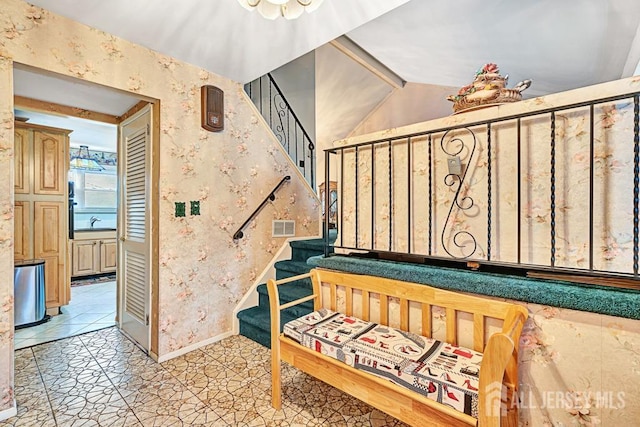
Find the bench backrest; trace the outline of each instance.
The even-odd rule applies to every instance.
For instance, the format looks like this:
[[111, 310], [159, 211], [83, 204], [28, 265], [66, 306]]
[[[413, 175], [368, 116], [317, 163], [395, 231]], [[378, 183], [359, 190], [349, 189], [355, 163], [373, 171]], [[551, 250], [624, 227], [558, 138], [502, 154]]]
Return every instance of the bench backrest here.
[[[416, 332], [431, 338], [433, 331], [433, 310], [439, 307], [445, 312], [446, 335], [445, 340], [451, 344], [471, 346], [474, 350], [483, 352], [488, 338], [487, 324], [499, 320], [502, 333], [519, 336], [522, 325], [527, 316], [527, 312], [525, 308], [516, 304], [439, 289], [424, 285], [379, 277], [361, 275], [317, 268], [310, 272], [315, 294], [314, 305], [316, 310], [323, 307], [371, 321], [374, 310], [379, 324], [397, 326], [402, 330]], [[460, 315], [472, 322], [472, 343], [468, 342], [469, 327], [464, 332], [466, 342], [460, 343]], [[394, 305], [394, 310], [390, 310], [390, 305]], [[418, 312], [418, 320], [414, 315]]]

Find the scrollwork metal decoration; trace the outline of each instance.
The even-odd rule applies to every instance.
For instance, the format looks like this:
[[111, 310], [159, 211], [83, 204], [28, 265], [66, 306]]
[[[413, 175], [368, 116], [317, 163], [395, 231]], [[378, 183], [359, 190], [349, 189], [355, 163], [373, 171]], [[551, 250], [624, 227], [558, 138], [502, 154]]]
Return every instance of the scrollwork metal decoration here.
[[[458, 156], [465, 150], [466, 146], [465, 142], [462, 137], [456, 134], [451, 134], [461, 131], [465, 131], [471, 135], [473, 144], [470, 153], [467, 166], [461, 176], [458, 174], [448, 173], [444, 178], [444, 184], [449, 187], [457, 185], [454, 198], [452, 202], [442, 230], [441, 239], [442, 246], [445, 252], [451, 257], [457, 259], [466, 259], [473, 255], [476, 251], [478, 245], [475, 237], [469, 232], [465, 230], [456, 231], [453, 236], [452, 241], [454, 245], [462, 250], [469, 246], [469, 242], [462, 242], [463, 237], [471, 240], [472, 246], [472, 250], [463, 252], [462, 256], [456, 256], [448, 249], [445, 235], [455, 206], [461, 211], [465, 211], [470, 209], [474, 206], [474, 202], [473, 198], [467, 195], [460, 197], [463, 184], [467, 175], [468, 171], [476, 149], [477, 139], [474, 133], [471, 129], [465, 127], [457, 130], [450, 130], [444, 133], [440, 141], [441, 148], [446, 155], [453, 157]], [[449, 148], [455, 144], [455, 149]]]
[[288, 114], [288, 107], [281, 94], [279, 92], [272, 98], [275, 110], [279, 123], [272, 127], [276, 136], [279, 140], [281, 144], [285, 149], [289, 150], [290, 135], [288, 131], [289, 130], [285, 131], [285, 126], [283, 120]]

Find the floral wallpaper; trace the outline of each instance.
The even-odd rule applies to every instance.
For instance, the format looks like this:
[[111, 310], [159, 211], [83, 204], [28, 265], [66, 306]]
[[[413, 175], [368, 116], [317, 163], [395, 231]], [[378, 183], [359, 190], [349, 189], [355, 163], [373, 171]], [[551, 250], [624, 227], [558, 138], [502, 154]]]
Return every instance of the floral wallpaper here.
[[636, 425], [640, 412], [637, 385], [640, 380], [640, 321], [533, 304], [526, 304], [530, 316], [523, 331], [520, 342], [519, 367], [520, 395], [520, 426], [626, 426]]
[[[422, 136], [385, 143], [343, 150], [344, 169], [341, 178], [341, 187], [345, 198], [341, 237], [343, 246], [383, 250], [449, 257], [512, 262], [517, 262], [518, 228], [518, 183], [520, 187], [521, 259], [523, 263], [549, 266], [552, 254], [551, 235], [552, 221], [555, 226], [555, 266], [589, 268], [589, 202], [594, 205], [593, 246], [593, 269], [626, 273], [633, 272], [633, 101], [626, 99], [615, 103], [602, 104], [594, 108], [594, 188], [592, 198], [589, 190], [590, 168], [590, 137], [588, 108], [559, 112], [555, 116], [554, 213], [551, 209], [551, 174], [550, 114], [523, 119], [521, 129], [521, 173], [517, 172], [517, 128], [515, 120], [494, 123], [491, 128], [491, 153], [486, 125]], [[462, 181], [460, 194], [455, 198], [461, 179], [449, 174], [448, 161], [456, 156], [460, 158]], [[446, 127], [453, 119], [438, 119], [410, 129], [417, 131]], [[372, 139], [389, 137], [386, 132], [373, 134]], [[408, 233], [407, 220], [410, 216], [412, 232]], [[331, 166], [335, 169], [341, 163], [339, 159]], [[364, 141], [360, 137], [344, 142]], [[411, 190], [411, 205], [407, 204]], [[428, 236], [431, 225], [431, 244]], [[357, 190], [358, 204], [354, 204]]]
[[[418, 254], [486, 259], [490, 248], [492, 261], [517, 261], [518, 165], [517, 127], [514, 122], [494, 123], [491, 130], [490, 164], [487, 126], [474, 126], [469, 130], [433, 134], [431, 141], [426, 137], [401, 138], [372, 148], [364, 144], [356, 150], [348, 145], [374, 140], [382, 140], [531, 110], [640, 91], [640, 76], [568, 92], [349, 138], [334, 145], [346, 147], [342, 159], [337, 155], [332, 168], [344, 161], [343, 173], [338, 172], [343, 218], [337, 243], [343, 246]], [[640, 414], [637, 386], [640, 381], [640, 321], [635, 320], [521, 302], [530, 313], [520, 344], [520, 426], [554, 426], [637, 425]], [[629, 273], [633, 265], [633, 100], [624, 100], [596, 105], [593, 128], [594, 222], [593, 269]], [[590, 127], [588, 109], [579, 108], [555, 114], [555, 185], [556, 265], [577, 268], [589, 267]], [[521, 194], [522, 262], [548, 266], [551, 255], [551, 127], [549, 115], [521, 120]], [[467, 171], [456, 205], [455, 194], [459, 182], [448, 176], [448, 159], [459, 155], [462, 175]], [[441, 313], [435, 312], [434, 328], [442, 327]], [[493, 219], [488, 231], [488, 211]], [[429, 246], [430, 215], [432, 242]], [[409, 190], [413, 203], [407, 203]]]
[[[0, 220], [0, 275], [12, 278], [13, 260], [12, 248], [13, 112], [12, 66], [14, 62], [134, 93], [160, 100], [159, 265], [158, 302], [158, 348], [154, 350], [161, 356], [232, 330], [233, 309], [285, 240], [271, 238], [271, 219], [295, 219], [297, 236], [317, 236], [319, 232], [319, 201], [283, 151], [243, 92], [242, 85], [196, 67], [30, 5], [20, 0], [3, 0], [0, 13], [0, 169], [4, 177], [0, 182], [3, 214]], [[13, 327], [12, 280], [0, 283], [0, 412], [12, 405], [13, 367]], [[225, 131], [211, 134], [200, 127], [200, 86], [210, 84], [220, 87], [225, 93]], [[246, 230], [244, 239], [234, 243], [232, 236], [235, 231], [285, 174], [293, 179], [280, 190], [276, 198]], [[200, 201], [200, 215], [174, 216], [174, 202]]]

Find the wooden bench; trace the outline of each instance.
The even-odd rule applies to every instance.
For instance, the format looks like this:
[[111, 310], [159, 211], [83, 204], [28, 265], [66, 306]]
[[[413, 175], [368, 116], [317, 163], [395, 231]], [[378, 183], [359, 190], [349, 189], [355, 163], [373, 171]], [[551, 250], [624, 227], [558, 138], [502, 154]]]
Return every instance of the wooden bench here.
[[[268, 289], [271, 307], [272, 407], [281, 409], [281, 360], [319, 379], [410, 425], [417, 426], [518, 426], [517, 404], [512, 401], [517, 398], [517, 354], [519, 337], [528, 314], [525, 308], [519, 305], [442, 290], [424, 285], [377, 277], [314, 268], [310, 273], [281, 280], [269, 280]], [[378, 376], [352, 367], [338, 360], [315, 351], [280, 333], [280, 312], [285, 309], [313, 299], [315, 310], [325, 308], [367, 321], [372, 320], [381, 325], [395, 326], [402, 331], [418, 331], [421, 336], [432, 337], [433, 310], [439, 306], [446, 314], [446, 342], [456, 346], [460, 341], [473, 343], [468, 347], [483, 354], [479, 375], [478, 400], [478, 419], [473, 417]], [[310, 277], [313, 285], [313, 294], [286, 304], [279, 304], [278, 285]], [[460, 327], [460, 316], [472, 326], [466, 328]], [[486, 341], [491, 324], [491, 328], [498, 329]], [[465, 329], [468, 336], [461, 336]]]

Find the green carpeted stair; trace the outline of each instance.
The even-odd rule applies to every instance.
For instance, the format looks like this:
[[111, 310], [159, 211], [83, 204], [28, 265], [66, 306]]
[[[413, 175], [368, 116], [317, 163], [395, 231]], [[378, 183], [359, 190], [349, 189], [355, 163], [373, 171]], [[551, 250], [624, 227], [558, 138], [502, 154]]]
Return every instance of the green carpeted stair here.
[[[240, 334], [270, 348], [270, 318], [269, 299], [266, 284], [260, 284], [257, 289], [259, 300], [259, 305], [239, 312], [237, 316], [239, 320]], [[275, 262], [276, 278], [281, 279], [303, 274], [309, 271], [312, 267], [306, 263], [308, 258], [324, 254], [324, 239], [311, 239], [290, 242], [292, 255], [290, 260]], [[311, 281], [307, 279], [278, 286], [279, 294], [281, 304], [288, 302], [310, 295], [312, 291]], [[299, 305], [281, 311], [281, 330], [285, 323], [296, 318], [309, 313], [313, 310], [313, 301], [308, 301]], [[331, 243], [335, 240], [335, 231], [329, 233]]]

